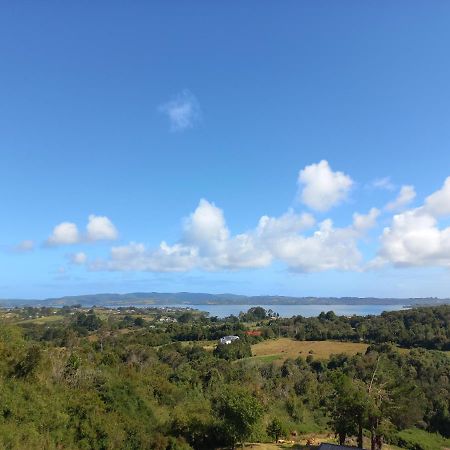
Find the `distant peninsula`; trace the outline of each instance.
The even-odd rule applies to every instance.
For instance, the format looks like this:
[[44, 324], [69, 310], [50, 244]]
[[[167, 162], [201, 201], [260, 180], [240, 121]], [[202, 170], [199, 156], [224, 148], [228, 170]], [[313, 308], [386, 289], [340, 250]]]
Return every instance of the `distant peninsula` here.
[[192, 306], [203, 305], [327, 305], [376, 305], [429, 306], [450, 303], [450, 298], [425, 297], [417, 298], [387, 298], [365, 297], [299, 297], [266, 295], [252, 296], [229, 294], [196, 293], [186, 292], [169, 293], [151, 292], [137, 292], [124, 294], [110, 293], [105, 293], [38, 299], [0, 299], [0, 307], [28, 306], [68, 306], [78, 304], [84, 306], [110, 306], [114, 307], [134, 305], [139, 306], [157, 306], [180, 305]]

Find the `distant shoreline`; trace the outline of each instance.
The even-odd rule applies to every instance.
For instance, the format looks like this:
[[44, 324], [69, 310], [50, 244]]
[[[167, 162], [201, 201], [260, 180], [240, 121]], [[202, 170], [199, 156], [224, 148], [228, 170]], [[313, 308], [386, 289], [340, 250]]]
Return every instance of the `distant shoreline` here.
[[351, 306], [388, 305], [405, 307], [420, 306], [433, 306], [443, 304], [450, 304], [450, 298], [443, 299], [434, 297], [424, 298], [386, 298], [364, 297], [315, 297], [311, 296], [305, 297], [275, 296], [264, 295], [258, 296], [250, 296], [231, 294], [217, 294], [184, 292], [174, 293], [142, 292], [122, 294], [107, 293], [60, 297], [41, 299], [0, 299], [0, 307], [29, 306], [68, 306], [78, 304], [85, 306], [100, 306], [107, 305], [112, 307], [129, 306], [160, 306], [185, 305], [190, 307], [207, 306], [250, 306], [254, 305], [267, 306], [311, 306], [315, 305], [330, 306], [346, 305]]

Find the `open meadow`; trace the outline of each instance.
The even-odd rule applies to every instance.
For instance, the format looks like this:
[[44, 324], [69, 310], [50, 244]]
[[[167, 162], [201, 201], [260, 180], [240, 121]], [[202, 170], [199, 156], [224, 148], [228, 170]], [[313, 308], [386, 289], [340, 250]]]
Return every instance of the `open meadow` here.
[[252, 351], [253, 357], [268, 361], [275, 360], [284, 360], [290, 358], [306, 357], [311, 354], [315, 359], [326, 359], [333, 354], [344, 353], [348, 355], [352, 355], [365, 352], [368, 346], [367, 344], [361, 343], [343, 342], [327, 340], [325, 341], [300, 341], [289, 338], [280, 338], [263, 341], [252, 346]]

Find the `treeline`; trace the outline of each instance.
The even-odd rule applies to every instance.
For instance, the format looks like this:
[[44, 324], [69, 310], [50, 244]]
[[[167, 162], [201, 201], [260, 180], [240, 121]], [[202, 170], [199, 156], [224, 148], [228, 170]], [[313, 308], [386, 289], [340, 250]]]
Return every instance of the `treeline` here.
[[390, 312], [385, 312], [378, 316], [338, 316], [333, 312], [322, 313], [316, 318], [306, 318], [299, 316], [288, 319], [280, 319], [271, 322], [264, 334], [272, 336], [279, 335], [291, 337], [301, 340], [324, 340], [329, 339], [355, 341], [362, 341], [370, 343], [380, 343], [391, 342], [407, 348], [416, 347], [422, 347], [430, 349], [450, 350], [450, 304], [434, 307], [423, 307]]
[[[251, 321], [261, 332], [261, 340], [276, 337], [290, 337], [300, 340], [337, 340], [373, 343], [383, 343], [390, 342], [406, 348], [418, 347], [441, 350], [450, 350], [450, 304], [433, 307], [421, 307], [383, 313], [377, 316], [338, 316], [332, 311], [322, 313], [317, 317], [308, 318], [300, 316], [289, 318], [280, 318], [275, 312], [259, 307], [250, 308], [246, 313], [241, 313], [239, 317], [232, 316], [222, 319], [214, 317], [210, 318], [190, 312], [179, 314], [177, 322], [165, 324], [163, 328], [156, 326], [151, 334], [152, 345], [161, 345], [176, 341], [189, 341], [216, 340], [231, 334], [244, 337]], [[125, 315], [103, 324], [92, 311], [77, 311], [66, 321], [61, 324], [50, 327], [44, 324], [25, 323], [22, 325], [30, 339], [51, 341], [58, 338], [63, 343], [73, 331], [78, 335], [85, 335], [102, 327], [111, 330], [134, 327], [139, 328], [148, 328], [149, 323], [142, 318]], [[252, 342], [260, 339], [248, 339]], [[28, 310], [26, 314], [34, 314]], [[141, 315], [143, 310], [137, 310]]]

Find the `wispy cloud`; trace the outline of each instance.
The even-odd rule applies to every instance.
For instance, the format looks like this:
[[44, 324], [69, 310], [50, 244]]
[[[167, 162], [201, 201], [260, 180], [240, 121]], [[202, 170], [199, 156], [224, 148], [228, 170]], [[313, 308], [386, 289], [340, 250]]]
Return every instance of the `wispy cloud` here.
[[159, 106], [159, 111], [166, 115], [169, 119], [171, 131], [176, 132], [183, 131], [192, 128], [201, 121], [202, 113], [198, 100], [193, 93], [186, 89], [185, 89], [168, 102]]
[[392, 191], [396, 189], [396, 185], [392, 182], [390, 177], [384, 177], [382, 178], [378, 178], [372, 181], [370, 185], [370, 187], [383, 190]]
[[35, 246], [35, 244], [33, 240], [23, 240], [13, 248], [13, 251], [21, 253], [22, 252], [29, 252], [34, 250]]
[[403, 185], [396, 199], [388, 203], [385, 208], [389, 211], [395, 211], [400, 210], [412, 202], [416, 196], [415, 188], [411, 185]]
[[82, 265], [86, 263], [87, 261], [87, 255], [83, 252], [77, 252], [77, 253], [69, 255], [69, 261], [73, 264], [78, 265]]

